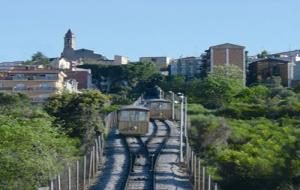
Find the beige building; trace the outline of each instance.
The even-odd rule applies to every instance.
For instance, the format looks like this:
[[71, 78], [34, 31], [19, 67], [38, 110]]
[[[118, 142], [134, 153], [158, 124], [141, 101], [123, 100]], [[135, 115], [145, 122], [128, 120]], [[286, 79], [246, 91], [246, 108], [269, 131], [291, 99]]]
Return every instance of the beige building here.
[[171, 58], [169, 57], [140, 57], [139, 61], [142, 62], [152, 62], [161, 70], [167, 69], [169, 65], [171, 62]]
[[0, 92], [13, 93], [23, 93], [27, 95], [33, 102], [42, 102], [46, 99], [53, 94], [60, 93], [64, 90], [66, 86], [65, 81], [66, 75], [63, 71], [53, 70], [39, 69], [35, 68], [35, 69], [31, 68], [26, 70], [10, 70], [0, 73]]
[[128, 64], [129, 63], [129, 59], [127, 57], [123, 56], [115, 55], [114, 58], [114, 64], [117, 65], [121, 65]]

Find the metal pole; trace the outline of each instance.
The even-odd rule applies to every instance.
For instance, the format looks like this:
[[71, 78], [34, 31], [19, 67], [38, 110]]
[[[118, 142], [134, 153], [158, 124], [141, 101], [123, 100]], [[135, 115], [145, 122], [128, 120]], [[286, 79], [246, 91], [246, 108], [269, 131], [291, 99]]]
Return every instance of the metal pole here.
[[58, 190], [61, 190], [61, 183], [60, 179], [60, 175], [59, 173], [57, 177], [58, 179]]
[[95, 159], [96, 154], [95, 149], [96, 151], [95, 146], [93, 146], [93, 171], [92, 169], [93, 173], [93, 178], [95, 176], [96, 170], [96, 157]]
[[76, 190], [79, 190], [79, 161], [77, 161], [76, 164]]
[[92, 169], [93, 155], [93, 149], [90, 153], [89, 169], [88, 182], [88, 186], [92, 185], [91, 184]]
[[83, 173], [83, 189], [85, 189], [86, 185], [86, 155], [84, 155], [84, 160]]
[[216, 182], [214, 185], [214, 190], [218, 190], [218, 186]]
[[185, 99], [185, 107], [184, 111], [185, 109], [184, 116], [184, 128], [185, 126], [184, 130], [184, 134], [187, 139], [187, 122], [188, 124], [187, 120], [188, 122], [187, 113], [187, 97], [185, 97], [184, 101]]
[[96, 161], [96, 171], [97, 173], [99, 162], [99, 148], [97, 139], [95, 139], [95, 146], [96, 146], [95, 150], [96, 154], [95, 153]]
[[71, 169], [69, 165], [68, 170], [68, 189], [71, 190], [72, 189], [71, 184]]
[[202, 180], [203, 178], [202, 183], [203, 181], [202, 186], [203, 184], [202, 189], [203, 190], [205, 190], [205, 167], [203, 167], [203, 175]]
[[189, 171], [189, 145], [187, 142], [186, 147], [186, 155], [185, 156], [187, 168]]
[[191, 171], [190, 172], [192, 177], [193, 175], [193, 171], [194, 167], [193, 169], [194, 163], [193, 165], [194, 157], [194, 153], [192, 150], [191, 157]]
[[189, 151], [189, 144], [188, 135], [187, 135], [185, 144], [186, 154], [186, 159], [187, 159]]
[[170, 92], [172, 93], [172, 120], [175, 120], [175, 96], [174, 92]]
[[201, 162], [199, 157], [198, 166], [198, 177], [199, 175], [198, 182], [198, 190], [201, 190]]
[[194, 161], [194, 189], [197, 190], [197, 157], [195, 154]]
[[98, 136], [98, 140], [99, 150], [99, 160], [101, 166], [102, 164], [102, 147], [101, 143], [102, 145], [101, 141], [100, 136]]
[[211, 175], [209, 173], [208, 180], [208, 190], [211, 190]]
[[184, 162], [183, 161], [183, 125], [184, 125], [183, 121], [184, 117], [183, 119], [184, 113], [183, 114], [184, 99], [184, 95], [181, 100], [181, 114], [180, 129], [180, 163]]
[[50, 185], [50, 190], [54, 190], [54, 185], [53, 180], [51, 180]]

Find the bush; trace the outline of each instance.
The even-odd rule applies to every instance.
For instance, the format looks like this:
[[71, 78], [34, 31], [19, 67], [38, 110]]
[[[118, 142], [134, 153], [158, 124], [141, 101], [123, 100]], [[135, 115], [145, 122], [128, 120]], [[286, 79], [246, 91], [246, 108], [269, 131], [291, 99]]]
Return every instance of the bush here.
[[27, 113], [28, 117], [13, 115], [15, 116], [0, 115], [0, 189], [22, 189], [27, 190], [36, 189], [47, 184], [48, 180], [61, 171], [65, 163], [72, 160], [77, 153], [76, 145], [77, 141], [69, 138], [65, 135], [58, 131], [58, 129], [52, 127], [52, 119], [47, 114], [38, 112], [33, 112], [31, 116]]

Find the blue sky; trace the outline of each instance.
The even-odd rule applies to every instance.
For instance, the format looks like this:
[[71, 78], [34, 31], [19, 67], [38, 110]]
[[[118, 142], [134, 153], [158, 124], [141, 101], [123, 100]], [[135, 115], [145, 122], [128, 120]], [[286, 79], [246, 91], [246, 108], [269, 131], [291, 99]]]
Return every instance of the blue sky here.
[[94, 50], [110, 58], [115, 54], [127, 56], [132, 60], [136, 60], [141, 56], [160, 56], [164, 55], [172, 57], [199, 55], [211, 45], [229, 42], [246, 46], [250, 54], [255, 54], [264, 49], [274, 52], [300, 48], [300, 26], [299, 22], [300, 14], [300, 0], [208, 0], [73, 0], [0, 0], [0, 61], [27, 60], [35, 51], [41, 51], [49, 57], [59, 56], [63, 48], [63, 37], [68, 28], [72, 29], [77, 38], [77, 48], [85, 48]]

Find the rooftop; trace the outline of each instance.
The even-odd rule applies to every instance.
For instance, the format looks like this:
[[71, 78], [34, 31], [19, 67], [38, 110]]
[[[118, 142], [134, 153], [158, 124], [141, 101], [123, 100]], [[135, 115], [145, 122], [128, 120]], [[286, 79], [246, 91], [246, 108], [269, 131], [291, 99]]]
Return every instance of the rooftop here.
[[290, 61], [286, 59], [282, 58], [272, 58], [268, 57], [270, 58], [264, 58], [258, 59], [250, 63], [253, 64], [251, 63], [264, 62], [272, 62], [285, 63], [289, 63]]
[[229, 43], [225, 43], [223, 44], [216, 45], [214, 46], [209, 47], [212, 48], [239, 48], [240, 50], [240, 48], [244, 49], [246, 47], [238, 45]]

